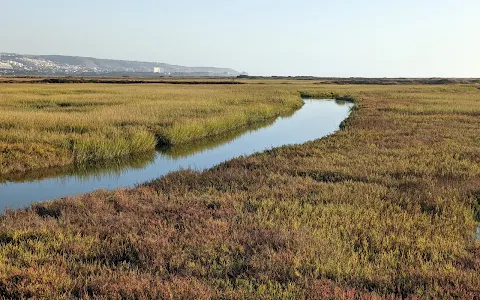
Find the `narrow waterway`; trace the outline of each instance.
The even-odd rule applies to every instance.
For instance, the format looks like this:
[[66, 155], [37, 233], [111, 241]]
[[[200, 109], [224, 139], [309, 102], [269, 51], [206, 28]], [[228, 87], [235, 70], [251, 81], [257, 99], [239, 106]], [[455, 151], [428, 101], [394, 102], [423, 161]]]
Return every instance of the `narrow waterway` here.
[[8, 207], [13, 209], [23, 207], [31, 203], [84, 193], [99, 189], [113, 189], [130, 186], [157, 178], [170, 172], [188, 168], [202, 170], [238, 156], [245, 155], [284, 145], [302, 143], [329, 135], [338, 129], [340, 124], [350, 114], [351, 103], [340, 101], [307, 99], [301, 109], [287, 117], [280, 117], [264, 124], [258, 124], [254, 127], [238, 132], [233, 132], [228, 135], [185, 147], [165, 149], [159, 149], [155, 152], [117, 161], [95, 165], [44, 170], [26, 173], [8, 180], [0, 185], [0, 207], [2, 211]]

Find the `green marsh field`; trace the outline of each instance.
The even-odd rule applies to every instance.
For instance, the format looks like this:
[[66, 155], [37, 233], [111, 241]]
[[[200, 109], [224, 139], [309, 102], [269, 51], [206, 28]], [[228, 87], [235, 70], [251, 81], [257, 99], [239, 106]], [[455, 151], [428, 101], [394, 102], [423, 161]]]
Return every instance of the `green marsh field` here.
[[8, 150], [0, 152], [1, 174], [41, 168], [100, 161], [154, 150], [157, 144], [176, 145], [216, 135], [294, 111], [302, 104], [296, 92], [289, 90], [278, 90], [271, 86], [264, 85], [253, 88], [238, 88], [232, 85], [127, 85], [75, 84], [56, 85], [38, 84], [1, 84], [0, 89], [0, 147]]
[[147, 153], [159, 145], [178, 145], [225, 133], [279, 116], [290, 114], [302, 106], [301, 95], [316, 98], [343, 98], [355, 101], [355, 108], [338, 133], [300, 145], [285, 146], [249, 156], [236, 158], [203, 172], [183, 170], [133, 188], [98, 192], [36, 204], [24, 209], [6, 211], [0, 218], [0, 295], [8, 299], [20, 298], [233, 299], [350, 299], [442, 298], [478, 299], [480, 292], [480, 242], [475, 236], [475, 229], [480, 221], [480, 88], [474, 84], [411, 84], [373, 85], [321, 84], [313, 80], [259, 80], [242, 80], [236, 84], [68, 84], [0, 83], [0, 176], [31, 170], [95, 162]]

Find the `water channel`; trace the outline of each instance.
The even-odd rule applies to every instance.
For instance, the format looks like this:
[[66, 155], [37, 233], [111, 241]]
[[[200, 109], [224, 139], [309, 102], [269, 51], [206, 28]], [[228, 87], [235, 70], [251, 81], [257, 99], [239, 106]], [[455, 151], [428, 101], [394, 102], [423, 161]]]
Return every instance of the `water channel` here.
[[0, 184], [0, 209], [25, 207], [31, 203], [48, 200], [90, 192], [97, 189], [116, 189], [122, 187], [131, 187], [136, 184], [155, 179], [170, 172], [188, 168], [192, 169], [201, 170], [212, 167], [227, 160], [243, 155], [247, 155], [275, 147], [291, 144], [297, 144], [320, 138], [330, 134], [339, 129], [339, 125], [349, 114], [353, 104], [341, 101], [305, 99], [302, 107], [290, 116], [277, 118], [255, 126], [188, 146], [159, 149], [154, 152], [116, 161], [87, 166], [72, 166], [63, 168], [35, 171], [13, 176]]

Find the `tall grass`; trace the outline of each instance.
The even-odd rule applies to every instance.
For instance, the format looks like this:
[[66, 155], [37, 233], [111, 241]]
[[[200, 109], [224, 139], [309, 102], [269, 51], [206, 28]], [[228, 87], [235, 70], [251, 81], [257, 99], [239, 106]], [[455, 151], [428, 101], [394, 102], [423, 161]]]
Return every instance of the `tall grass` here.
[[0, 151], [1, 174], [18, 171], [100, 160], [107, 160], [115, 157], [153, 150], [157, 144], [177, 145], [224, 133], [294, 111], [303, 104], [296, 91], [286, 90], [277, 90], [274, 86], [256, 85], [247, 87], [234, 85], [136, 85], [66, 84], [50, 85], [28, 84], [0, 84], [0, 147], [9, 151]]
[[76, 163], [80, 163], [93, 162], [101, 160], [107, 160], [128, 155], [133, 153], [144, 152], [154, 149], [157, 143], [155, 137], [151, 134], [145, 131], [134, 131], [120, 134], [116, 132], [109, 134], [99, 136], [83, 138], [75, 141], [72, 146], [74, 159]]

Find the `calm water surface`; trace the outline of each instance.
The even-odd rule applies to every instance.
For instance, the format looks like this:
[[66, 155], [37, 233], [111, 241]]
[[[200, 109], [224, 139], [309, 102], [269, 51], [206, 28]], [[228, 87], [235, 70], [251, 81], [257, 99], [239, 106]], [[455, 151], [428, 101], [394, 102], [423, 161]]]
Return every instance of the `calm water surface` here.
[[220, 137], [187, 147], [166, 149], [160, 149], [153, 153], [142, 155], [126, 161], [118, 161], [91, 166], [71, 167], [30, 172], [13, 178], [9, 178], [7, 182], [0, 184], [0, 209], [23, 207], [31, 203], [84, 193], [99, 189], [113, 189], [130, 186], [155, 179], [170, 172], [187, 168], [199, 170], [209, 168], [222, 162], [243, 155], [247, 155], [282, 145], [302, 143], [323, 137], [337, 130], [341, 122], [349, 115], [352, 104], [340, 101], [324, 100], [304, 100], [305, 105], [300, 109], [290, 116], [271, 121], [240, 132], [234, 132], [226, 136]]

